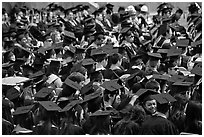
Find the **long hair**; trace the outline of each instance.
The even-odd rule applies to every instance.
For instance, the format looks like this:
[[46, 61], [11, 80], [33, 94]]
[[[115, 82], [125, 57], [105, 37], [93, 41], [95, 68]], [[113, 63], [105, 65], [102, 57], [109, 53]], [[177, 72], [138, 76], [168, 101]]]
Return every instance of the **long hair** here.
[[186, 111], [185, 126], [185, 132], [197, 134], [202, 134], [202, 126], [201, 122], [198, 121], [202, 121], [202, 104], [200, 102], [196, 101], [190, 101], [187, 107]]

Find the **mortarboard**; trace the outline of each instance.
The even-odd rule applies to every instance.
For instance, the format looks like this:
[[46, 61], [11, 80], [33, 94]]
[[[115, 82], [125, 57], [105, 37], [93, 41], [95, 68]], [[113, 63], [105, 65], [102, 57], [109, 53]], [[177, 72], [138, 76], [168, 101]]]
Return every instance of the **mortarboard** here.
[[87, 49], [80, 47], [76, 47], [76, 54], [83, 53], [85, 53], [85, 50]]
[[64, 83], [69, 86], [73, 88], [73, 89], [80, 90], [81, 90], [82, 86], [81, 88], [81, 85], [77, 84], [79, 83], [74, 82], [68, 78], [67, 78]]
[[2, 79], [2, 85], [14, 85], [25, 82], [31, 79], [28, 78], [19, 76], [10, 76], [12, 77], [7, 77]]
[[18, 124], [13, 130], [12, 133], [19, 135], [32, 135], [32, 133], [33, 131], [22, 127]]
[[84, 5], [83, 8], [84, 10], [88, 10], [90, 7], [88, 5]]
[[81, 91], [81, 95], [85, 95], [87, 93], [92, 89], [93, 89], [93, 81], [90, 82], [82, 87]]
[[189, 87], [194, 83], [190, 82], [179, 81], [174, 83], [173, 82], [173, 86], [180, 86], [185, 87]]
[[85, 66], [92, 65], [96, 63], [92, 58], [87, 58], [82, 61], [82, 65]]
[[188, 47], [189, 45], [189, 39], [177, 39], [176, 42], [176, 46], [179, 47]]
[[39, 98], [45, 98], [52, 93], [53, 89], [45, 87], [41, 89], [40, 88], [40, 92], [39, 90], [35, 95], [34, 93], [34, 97]]
[[155, 90], [151, 89], [146, 89], [140, 88], [135, 94], [137, 95], [139, 100], [141, 101], [145, 101], [143, 100], [150, 95], [158, 94]]
[[32, 71], [33, 72], [37, 70], [33, 67], [29, 65], [22, 65], [23, 71]]
[[152, 99], [153, 98], [160, 104], [165, 104], [169, 103], [174, 102], [177, 100], [169, 94], [167, 93], [162, 93], [160, 94], [152, 95]]
[[91, 56], [95, 56], [100, 55], [98, 56], [102, 55], [106, 55], [107, 53], [102, 49], [104, 48], [99, 48], [95, 49], [92, 49], [91, 52]]
[[162, 80], [169, 80], [170, 76], [166, 75], [162, 74], [164, 75], [158, 74], [153, 74], [153, 77], [151, 78]]
[[114, 5], [110, 3], [109, 3], [105, 5], [107, 6], [106, 7], [109, 9], [113, 9]]
[[162, 57], [160, 53], [154, 53], [148, 52], [148, 56], [155, 58], [161, 59]]
[[91, 117], [96, 116], [100, 116], [98, 117], [103, 116], [108, 116], [114, 111], [106, 111], [108, 110], [104, 111], [99, 110], [90, 115]]
[[121, 34], [125, 34], [131, 29], [130, 25], [129, 27], [123, 27], [121, 31]]
[[191, 43], [191, 47], [196, 47], [200, 45], [202, 45], [202, 38], [201, 40], [194, 42]]
[[202, 62], [198, 63], [194, 66], [196, 67], [193, 67], [193, 70], [192, 68], [191, 73], [201, 76], [202, 76]]
[[169, 49], [159, 49], [158, 48], [157, 53], [163, 54], [167, 54]]
[[3, 63], [2, 65], [2, 69], [7, 69], [15, 64], [13, 63], [7, 62], [9, 63]]
[[61, 64], [59, 63], [63, 61], [61, 58], [55, 58], [57, 59], [48, 59], [46, 60], [50, 61], [50, 65], [53, 66]]
[[100, 96], [101, 96], [102, 92], [101, 90], [96, 90], [96, 91], [92, 93], [85, 96], [84, 99], [85, 100], [80, 101], [80, 103], [84, 103], [94, 99]]
[[6, 97], [10, 100], [12, 100], [18, 98], [20, 96], [20, 92], [15, 88], [13, 87], [9, 89], [8, 88], [6, 95]]
[[42, 71], [38, 71], [36, 72], [29, 77], [31, 79], [39, 77], [44, 75], [45, 73]]
[[182, 52], [182, 50], [180, 49], [172, 48], [168, 50], [167, 57], [180, 56]]
[[29, 113], [32, 109], [34, 106], [35, 105], [28, 105], [30, 106], [26, 106], [18, 107], [14, 113], [13, 114], [13, 115], [17, 115]]
[[177, 82], [181, 81], [181, 82], [185, 80], [185, 76], [179, 75], [175, 75], [171, 76], [168, 80], [170, 82]]
[[120, 15], [120, 21], [122, 22], [126, 20], [130, 17], [130, 15], [128, 11], [125, 11], [124, 13]]
[[116, 82], [118, 81], [112, 80], [110, 81], [105, 81], [101, 86], [105, 88], [107, 90], [111, 92], [113, 92], [123, 87]]
[[60, 112], [65, 112], [70, 110], [77, 105], [80, 101], [78, 100], [74, 100], [72, 101], [63, 108]]
[[43, 108], [50, 112], [51, 111], [59, 111], [57, 112], [61, 111], [61, 108], [55, 103], [51, 101], [39, 101], [39, 104], [43, 107], [45, 107]]
[[67, 37], [74, 39], [76, 39], [75, 34], [72, 32], [65, 30], [64, 31], [64, 36]]

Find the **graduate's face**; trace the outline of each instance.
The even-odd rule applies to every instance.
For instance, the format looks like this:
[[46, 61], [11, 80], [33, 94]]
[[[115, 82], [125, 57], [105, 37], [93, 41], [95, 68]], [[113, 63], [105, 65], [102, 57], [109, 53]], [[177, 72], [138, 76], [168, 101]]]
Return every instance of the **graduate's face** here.
[[146, 110], [152, 114], [156, 112], [156, 106], [157, 108], [156, 100], [149, 100], [145, 102], [144, 106]]

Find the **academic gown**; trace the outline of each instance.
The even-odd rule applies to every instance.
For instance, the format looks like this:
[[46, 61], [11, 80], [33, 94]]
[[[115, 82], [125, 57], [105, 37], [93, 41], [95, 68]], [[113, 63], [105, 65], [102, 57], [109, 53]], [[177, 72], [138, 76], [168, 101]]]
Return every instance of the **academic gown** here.
[[160, 116], [153, 116], [149, 118], [143, 123], [139, 134], [144, 135], [177, 135], [179, 134], [178, 131], [173, 123], [167, 119]]

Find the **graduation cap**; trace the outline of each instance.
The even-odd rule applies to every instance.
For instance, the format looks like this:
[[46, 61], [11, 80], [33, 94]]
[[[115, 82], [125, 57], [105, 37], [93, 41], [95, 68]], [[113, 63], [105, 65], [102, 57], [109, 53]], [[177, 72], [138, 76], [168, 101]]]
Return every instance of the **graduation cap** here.
[[35, 72], [37, 70], [35, 68], [29, 65], [22, 65], [23, 71], [30, 71]]
[[76, 54], [85, 53], [85, 50], [87, 49], [80, 47], [76, 47]]
[[12, 100], [18, 98], [20, 96], [20, 92], [15, 88], [13, 87], [9, 89], [8, 88], [6, 95], [6, 97], [10, 100]]
[[91, 8], [87, 5], [84, 5], [83, 8], [85, 10], [87, 10]]
[[18, 135], [31, 135], [33, 131], [22, 127], [18, 124], [13, 130], [12, 133], [14, 133]]
[[98, 56], [107, 55], [107, 53], [102, 49], [104, 48], [98, 48], [96, 49], [92, 49], [91, 52], [91, 56]]
[[191, 42], [191, 47], [196, 47], [200, 45], [202, 45], [202, 39], [200, 39], [200, 40], [195, 42]]
[[125, 34], [131, 29], [130, 25], [129, 27], [123, 27], [121, 31], [121, 34]]
[[124, 12], [124, 13], [120, 15], [120, 21], [123, 22], [129, 18], [130, 16], [129, 12], [127, 11]]
[[72, 55], [76, 52], [76, 48], [74, 46], [70, 45], [69, 46], [65, 46], [64, 51], [66, 48], [65, 54], [64, 52], [65, 55], [68, 54]]
[[70, 110], [78, 104], [79, 104], [80, 101], [78, 100], [74, 100], [72, 101], [63, 108], [60, 112], [66, 112]]
[[51, 101], [39, 101], [39, 104], [45, 109], [49, 112], [55, 111], [59, 111], [57, 112], [61, 111], [61, 108], [55, 103]]
[[160, 104], [167, 104], [173, 102], [175, 102], [177, 100], [169, 94], [167, 93], [162, 93], [160, 94], [152, 95], [152, 99], [153, 98]]
[[18, 84], [31, 80], [29, 78], [18, 76], [12, 76], [10, 77], [2, 78], [2, 85], [9, 85], [13, 86]]
[[180, 81], [173, 83], [173, 86], [180, 86], [185, 87], [189, 87], [194, 83], [191, 82]]
[[93, 89], [93, 82], [95, 81], [92, 81], [82, 87], [81, 91], [81, 95], [85, 95], [87, 93], [91, 90]]
[[188, 47], [189, 45], [189, 39], [179, 39], [177, 40], [176, 41], [176, 46], [179, 47]]
[[43, 76], [44, 75], [46, 74], [44, 72], [40, 70], [41, 71], [38, 71], [33, 74], [29, 77], [31, 79]]
[[111, 93], [123, 87], [116, 82], [118, 81], [112, 80], [110, 81], [105, 81], [101, 86], [105, 88], [107, 90], [111, 92], [109, 93]]
[[65, 30], [64, 31], [64, 36], [67, 37], [74, 39], [76, 39], [75, 34], [72, 32]]
[[96, 117], [107, 116], [112, 115], [110, 114], [114, 111], [106, 111], [108, 110], [104, 111], [99, 110], [90, 115], [91, 117], [95, 116]]
[[162, 74], [164, 75], [158, 74], [153, 74], [153, 77], [151, 78], [162, 80], [169, 80], [170, 76], [166, 75]]
[[169, 51], [169, 49], [159, 49], [158, 48], [157, 53], [163, 54], [167, 54]]
[[140, 78], [139, 73], [136, 73], [132, 74], [126, 79], [127, 83], [130, 88], [135, 84], [133, 83], [136, 83], [141, 80], [141, 76]]
[[175, 75], [171, 76], [168, 80], [170, 82], [179, 82], [180, 81], [181, 82], [185, 80], [185, 76], [179, 75]]
[[2, 65], [2, 69], [7, 69], [14, 65], [14, 63], [13, 63], [7, 62], [9, 63], [3, 63]]
[[103, 10], [99, 9], [101, 10], [98, 9], [96, 10], [92, 13], [92, 14], [96, 16], [97, 15], [103, 12]]
[[139, 100], [143, 102], [145, 98], [149, 96], [150, 95], [158, 94], [155, 90], [151, 89], [146, 89], [140, 88], [135, 94], [137, 95]]
[[81, 90], [82, 86], [81, 88], [81, 85], [77, 84], [79, 83], [74, 82], [68, 78], [67, 78], [64, 83], [69, 86], [73, 88], [73, 89], [80, 90]]
[[201, 63], [197, 63], [193, 69], [192, 68], [191, 73], [201, 76], [202, 76], [202, 61]]
[[162, 57], [160, 53], [154, 53], [148, 52], [148, 56], [151, 56], [149, 57], [154, 58], [161, 59]]
[[87, 102], [96, 98], [100, 96], [101, 96], [102, 92], [101, 90], [96, 90], [96, 91], [90, 94], [85, 96], [84, 99], [85, 100], [80, 101], [80, 104]]
[[18, 107], [14, 113], [12, 114], [15, 115], [26, 114], [30, 112], [34, 106], [35, 105], [28, 105], [30, 106], [26, 106]]
[[94, 65], [96, 62], [91, 58], [87, 58], [83, 60], [82, 63], [83, 66]]
[[60, 62], [64, 61], [60, 58], [51, 58], [53, 59], [48, 59], [46, 60], [50, 61], [50, 66], [53, 66], [60, 65]]
[[182, 49], [172, 48], [168, 50], [167, 57], [180, 56], [182, 52]]
[[35, 95], [34, 93], [34, 97], [39, 98], [45, 98], [52, 93], [53, 89], [45, 87], [41, 89], [40, 88], [40, 92], [39, 90]]
[[109, 3], [105, 5], [107, 6], [106, 7], [109, 9], [113, 9], [114, 5], [110, 3]]

